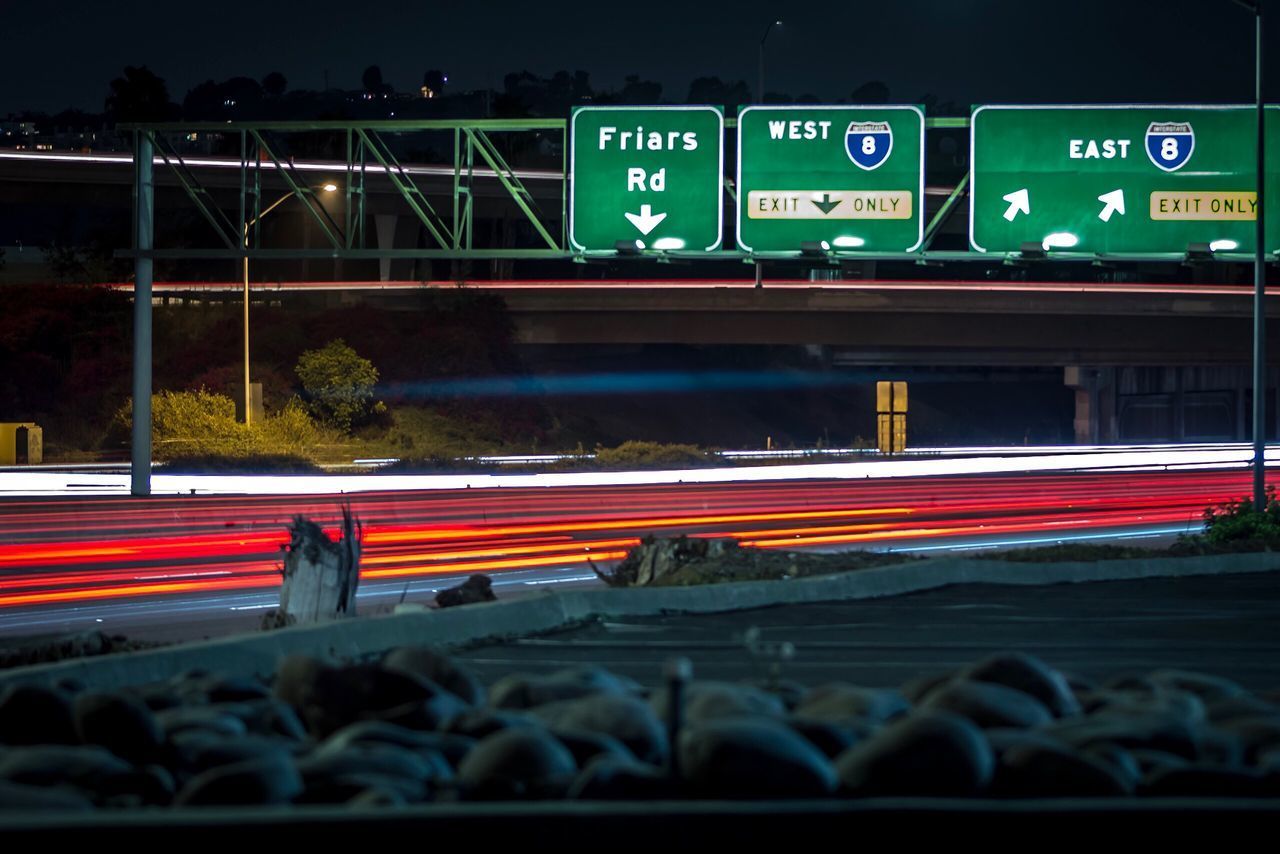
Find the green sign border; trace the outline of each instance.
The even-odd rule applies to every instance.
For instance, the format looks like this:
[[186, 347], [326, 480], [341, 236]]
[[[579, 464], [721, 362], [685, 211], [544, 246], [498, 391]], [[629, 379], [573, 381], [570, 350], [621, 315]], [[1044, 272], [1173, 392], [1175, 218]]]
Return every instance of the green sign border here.
[[916, 217], [918, 228], [918, 239], [909, 249], [896, 251], [914, 252], [924, 243], [925, 173], [925, 134], [926, 118], [923, 109], [915, 105], [879, 105], [813, 104], [793, 104], [789, 105], [750, 105], [739, 109], [737, 129], [737, 160], [735, 176], [735, 187], [738, 197], [735, 207], [735, 243], [742, 250], [752, 254], [757, 252], [742, 241], [741, 230], [742, 207], [745, 203], [742, 188], [742, 153], [743, 137], [741, 131], [741, 120], [743, 115], [753, 110], [777, 111], [826, 109], [837, 110], [907, 110], [916, 112], [920, 119], [920, 133], [919, 148], [920, 156], [919, 171], [920, 177], [916, 208]]
[[[1009, 110], [1124, 110], [1137, 109], [1174, 110], [1187, 109], [1199, 111], [1256, 110], [1256, 104], [1175, 104], [1132, 103], [1126, 104], [985, 104], [972, 107], [969, 120], [970, 154], [968, 166], [969, 174], [969, 225], [968, 242], [971, 250], [984, 255], [1000, 255], [1017, 254], [1017, 250], [988, 250], [978, 245], [974, 238], [975, 227], [974, 208], [977, 195], [976, 188], [977, 169], [975, 165], [976, 143], [976, 118], [981, 111], [990, 109]], [[1265, 184], [1266, 180], [1265, 174], [1260, 181]], [[1267, 110], [1273, 105], [1268, 104]], [[1121, 255], [1132, 253], [1117, 253]]]
[[710, 111], [716, 115], [719, 125], [717, 137], [718, 151], [718, 166], [715, 178], [718, 201], [716, 217], [717, 237], [713, 244], [697, 251], [708, 252], [716, 251], [723, 245], [724, 235], [723, 195], [724, 189], [725, 119], [723, 109], [709, 105], [592, 105], [574, 107], [568, 124], [570, 153], [567, 191], [569, 223], [567, 233], [570, 248], [579, 252], [614, 251], [610, 250], [590, 250], [578, 242], [574, 232], [577, 222], [575, 205], [576, 167], [577, 169], [575, 121], [580, 113], [590, 111]]

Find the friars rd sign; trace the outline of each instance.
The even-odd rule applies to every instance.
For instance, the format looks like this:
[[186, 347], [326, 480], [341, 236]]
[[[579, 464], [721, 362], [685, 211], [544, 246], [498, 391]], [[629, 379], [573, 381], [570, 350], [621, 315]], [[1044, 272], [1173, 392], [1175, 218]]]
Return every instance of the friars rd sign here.
[[610, 106], [576, 108], [570, 120], [569, 240], [574, 249], [581, 251], [615, 250], [619, 241], [636, 242], [637, 248], [704, 251], [720, 249], [722, 238], [723, 113], [717, 108], [702, 106], [647, 107]]
[[831, 248], [894, 252], [915, 251], [923, 242], [923, 189], [924, 115], [914, 106], [805, 106], [752, 106], [743, 108], [738, 116], [737, 243], [745, 252], [798, 251], [805, 242], [826, 242]]
[[[1042, 244], [1042, 248], [1095, 253], [1182, 253], [1194, 242], [1221, 251], [1253, 251], [1257, 204], [1255, 168], [1256, 111], [1253, 107], [1205, 106], [1073, 106], [1051, 107], [979, 106], [971, 118], [970, 244], [979, 252], [1016, 252], [1026, 243]], [[1280, 134], [1271, 133], [1267, 143], [1267, 199], [1280, 198]], [[1280, 249], [1280, 216], [1267, 215], [1267, 250]], [[1276, 108], [1268, 108], [1268, 122], [1276, 121]]]

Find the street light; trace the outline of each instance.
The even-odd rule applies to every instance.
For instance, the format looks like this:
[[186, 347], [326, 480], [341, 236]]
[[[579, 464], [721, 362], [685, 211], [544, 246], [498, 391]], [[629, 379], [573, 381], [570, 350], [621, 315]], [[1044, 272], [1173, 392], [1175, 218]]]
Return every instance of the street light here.
[[760, 41], [759, 47], [758, 82], [757, 99], [758, 103], [764, 103], [765, 99], [764, 84], [765, 86], [765, 43], [771, 32], [774, 27], [782, 25], [782, 21], [776, 20], [768, 25]]
[[[249, 258], [247, 252], [249, 248], [249, 233], [251, 228], [282, 203], [295, 195], [291, 190], [277, 199], [264, 210], [251, 220], [245, 223], [243, 231], [243, 247], [247, 253], [243, 256], [243, 388], [244, 422], [248, 427], [252, 422], [251, 392], [250, 385], [250, 337], [249, 314], [250, 291], [249, 276]], [[317, 188], [327, 193], [335, 192], [339, 187], [330, 181]]]

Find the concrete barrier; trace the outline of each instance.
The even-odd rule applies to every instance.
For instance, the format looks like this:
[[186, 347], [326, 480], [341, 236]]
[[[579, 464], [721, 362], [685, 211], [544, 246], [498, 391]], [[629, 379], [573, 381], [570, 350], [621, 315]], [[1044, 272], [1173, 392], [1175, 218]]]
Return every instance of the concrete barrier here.
[[1038, 585], [1265, 572], [1280, 569], [1280, 553], [1249, 554], [1058, 563], [1023, 563], [984, 559], [941, 558], [811, 578], [718, 584], [689, 587], [548, 591], [545, 595], [448, 609], [419, 611], [281, 629], [155, 649], [72, 660], [0, 671], [0, 690], [12, 683], [74, 678], [93, 688], [159, 681], [186, 670], [228, 671], [267, 677], [281, 658], [292, 653], [346, 659], [369, 658], [400, 645], [426, 645], [454, 648], [497, 639], [545, 633], [597, 618], [633, 618], [668, 613], [710, 613], [747, 610], [778, 605], [878, 598], [960, 584]]

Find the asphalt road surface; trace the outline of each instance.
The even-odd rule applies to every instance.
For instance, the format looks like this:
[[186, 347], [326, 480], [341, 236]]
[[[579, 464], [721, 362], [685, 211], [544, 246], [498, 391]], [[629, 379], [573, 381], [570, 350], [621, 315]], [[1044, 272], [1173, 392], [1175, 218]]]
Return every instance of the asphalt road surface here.
[[142, 638], [191, 639], [253, 627], [278, 598], [280, 552], [290, 518], [298, 512], [334, 528], [341, 504], [349, 502], [364, 526], [360, 609], [367, 613], [390, 607], [400, 600], [420, 601], [476, 572], [492, 575], [501, 597], [531, 592], [547, 584], [596, 584], [591, 565], [609, 566], [647, 534], [731, 537], [756, 548], [833, 550], [863, 548], [919, 552], [1010, 547], [1086, 539], [1129, 539], [1149, 544], [1198, 527], [1203, 508], [1248, 492], [1249, 474], [1240, 470], [1120, 471], [1048, 472], [892, 478], [763, 480], [755, 482], [677, 483], [372, 491], [335, 495], [193, 495], [135, 499], [113, 496], [0, 499], [0, 635], [27, 636], [95, 628]]
[[[874, 687], [896, 686], [914, 678], [948, 671], [997, 651], [1019, 650], [1041, 657], [1055, 667], [1094, 680], [1164, 668], [1188, 669], [1228, 676], [1253, 690], [1280, 690], [1280, 572], [1026, 587], [965, 585], [883, 599], [784, 606], [725, 614], [670, 616], [600, 623], [551, 635], [473, 649], [461, 655], [488, 682], [512, 672], [545, 672], [564, 667], [596, 664], [651, 685], [660, 680], [664, 661], [676, 655], [691, 659], [696, 678], [736, 680], [769, 677], [783, 643], [794, 644], [794, 657], [780, 664], [781, 676], [810, 686], [837, 679]], [[754, 654], [745, 641], [753, 627], [760, 633]]]

